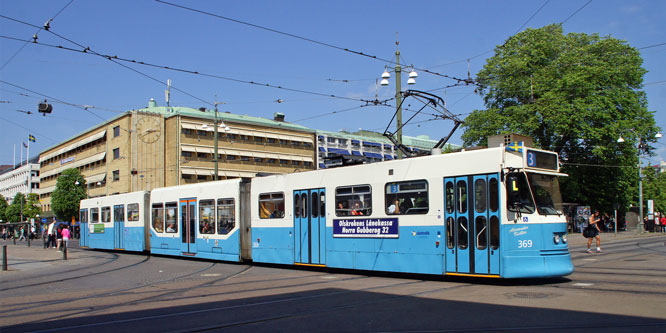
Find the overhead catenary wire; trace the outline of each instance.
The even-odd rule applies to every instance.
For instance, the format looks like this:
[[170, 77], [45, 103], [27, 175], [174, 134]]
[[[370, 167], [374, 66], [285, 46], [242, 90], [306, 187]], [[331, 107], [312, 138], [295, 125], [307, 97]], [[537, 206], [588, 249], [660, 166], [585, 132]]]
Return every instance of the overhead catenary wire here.
[[[391, 59], [387, 59], [359, 51], [352, 50], [348, 48], [342, 47], [328, 43], [319, 41], [313, 39], [282, 31], [243, 21], [213, 13], [185, 6], [161, 0], [155, 0], [156, 2], [182, 9], [213, 17], [263, 30], [301, 40], [327, 47], [377, 60], [394, 65], [399, 64]], [[446, 78], [460, 82], [466, 82], [469, 84], [475, 84], [472, 80], [459, 78], [417, 67], [409, 66], [417, 70], [430, 74]]]
[[76, 107], [81, 109], [105, 121], [106, 119], [88, 110], [88, 106], [85, 106], [67, 102], [48, 95], [37, 92], [17, 85], [0, 79], [0, 83], [2, 83], [27, 91], [31, 92], [31, 93], [39, 95], [58, 102], [64, 104]]
[[[329, 94], [292, 88], [266, 83], [245, 80], [197, 71], [169, 66], [155, 64], [147, 62], [120, 57], [113, 55], [94, 53], [89, 53], [90, 49], [87, 47], [83, 49], [79, 49], [58, 45], [38, 42], [34, 44], [68, 51], [98, 56], [114, 61], [116, 63], [119, 61], [131, 63], [149, 67], [157, 68], [184, 73], [219, 79], [240, 83], [248, 84], [284, 90], [294, 92], [319, 96], [340, 99], [365, 102], [371, 102], [371, 100], [345, 97], [333, 94]], [[0, 38], [21, 41], [25, 41], [22, 39], [1, 35]], [[136, 71], [130, 67], [120, 64], [121, 66], [129, 68]], [[205, 103], [210, 104], [209, 102], [199, 99]], [[155, 81], [162, 83], [161, 81], [153, 78]], [[171, 86], [171, 88], [182, 91]]]
[[[27, 22], [23, 21], [3, 15], [0, 15], [0, 17], [19, 23], [34, 27], [48, 32], [60, 38], [80, 47], [83, 51], [84, 54], [89, 52], [95, 55], [106, 59], [118, 65], [136, 73], [149, 79], [157, 82], [162, 85], [167, 85], [162, 81], [126, 65], [114, 60], [110, 57], [100, 54], [93, 50], [88, 46], [84, 46], [81, 44], [59, 34], [54, 32], [50, 29], [46, 29]], [[198, 100], [209, 105], [214, 106], [214, 103], [203, 99], [193, 95], [187, 92], [172, 85], [171, 88], [184, 94], [188, 96]], [[37, 41], [35, 40], [32, 42], [37, 43]]]
[[[31, 41], [26, 41], [0, 68], [1, 72], [30, 42]], [[45, 25], [49, 24], [67, 8], [74, 0], [70, 0], [66, 5], [45, 23]], [[33, 39], [35, 42], [37, 39], [36, 40], [38, 33], [43, 29], [38, 29], [35, 33]]]

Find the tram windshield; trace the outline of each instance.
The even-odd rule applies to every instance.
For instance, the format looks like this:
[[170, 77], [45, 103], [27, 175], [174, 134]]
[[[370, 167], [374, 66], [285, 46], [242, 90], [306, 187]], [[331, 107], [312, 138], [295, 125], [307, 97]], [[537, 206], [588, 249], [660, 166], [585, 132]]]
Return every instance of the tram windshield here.
[[507, 193], [509, 193], [508, 206], [509, 211], [521, 213], [531, 214], [535, 212], [535, 205], [531, 195], [529, 185], [526, 178], [525, 173], [520, 172], [518, 173], [512, 173], [507, 175], [506, 188], [507, 186]]
[[558, 178], [558, 176], [533, 173], [528, 173], [528, 177], [529, 183], [539, 215], [562, 215], [562, 204], [561, 195]]

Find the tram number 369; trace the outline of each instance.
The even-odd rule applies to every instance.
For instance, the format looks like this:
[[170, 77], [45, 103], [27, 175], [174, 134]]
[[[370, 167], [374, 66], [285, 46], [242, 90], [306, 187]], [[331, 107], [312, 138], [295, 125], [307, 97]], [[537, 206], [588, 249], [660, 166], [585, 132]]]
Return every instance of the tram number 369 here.
[[532, 240], [518, 240], [518, 248], [530, 248], [534, 245], [533, 244]]

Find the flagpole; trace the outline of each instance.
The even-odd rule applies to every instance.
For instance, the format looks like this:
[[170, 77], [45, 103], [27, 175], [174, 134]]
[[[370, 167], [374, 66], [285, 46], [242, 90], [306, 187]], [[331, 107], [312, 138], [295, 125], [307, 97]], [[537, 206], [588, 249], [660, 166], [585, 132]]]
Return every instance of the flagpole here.
[[13, 163], [12, 167], [14, 168], [16, 167], [15, 158], [16, 157], [15, 150], [16, 150], [15, 147], [16, 146], [14, 143], [13, 161]]

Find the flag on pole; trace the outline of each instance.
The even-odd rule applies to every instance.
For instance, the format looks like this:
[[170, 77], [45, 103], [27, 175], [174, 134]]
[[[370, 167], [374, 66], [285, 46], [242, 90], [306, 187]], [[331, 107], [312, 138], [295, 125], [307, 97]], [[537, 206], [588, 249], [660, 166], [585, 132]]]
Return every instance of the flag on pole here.
[[28, 147], [25, 142], [22, 142], [24, 148], [27, 148]]
[[33, 135], [29, 134], [29, 141], [34, 142], [36, 142], [36, 139]]

